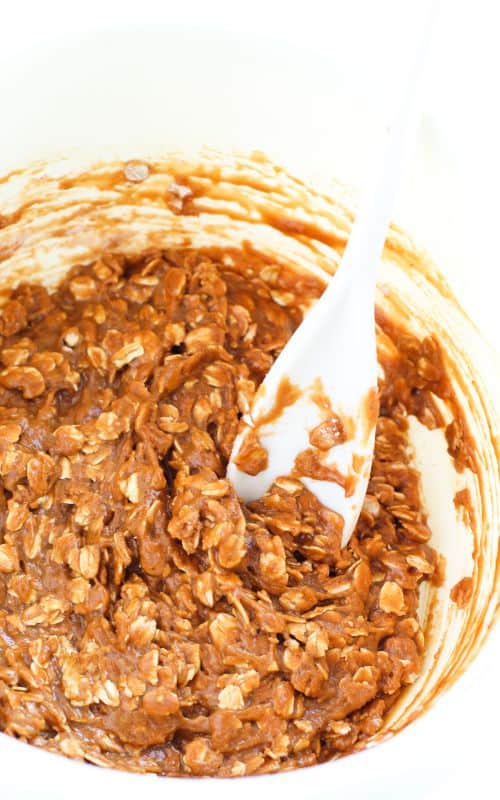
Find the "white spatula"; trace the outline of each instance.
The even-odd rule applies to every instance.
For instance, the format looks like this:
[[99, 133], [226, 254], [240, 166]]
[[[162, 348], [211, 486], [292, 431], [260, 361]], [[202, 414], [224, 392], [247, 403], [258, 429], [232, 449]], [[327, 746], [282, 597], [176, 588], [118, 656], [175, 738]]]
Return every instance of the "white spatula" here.
[[[304, 319], [268, 373], [255, 398], [251, 413], [244, 418], [242, 428], [235, 442], [227, 473], [239, 496], [246, 502], [261, 498], [277, 477], [293, 474], [327, 507], [338, 513], [344, 521], [342, 542], [347, 543], [356, 524], [363, 504], [372, 462], [377, 412], [377, 370], [374, 313], [376, 270], [382, 251], [403, 167], [418, 119], [415, 102], [429, 31], [426, 25], [401, 106], [391, 130], [386, 147], [370, 189], [366, 192], [340, 265], [321, 297]], [[254, 475], [248, 474], [237, 467], [235, 462], [252, 428], [268, 454], [268, 467]], [[304, 465], [312, 459], [316, 466], [315, 470]]]

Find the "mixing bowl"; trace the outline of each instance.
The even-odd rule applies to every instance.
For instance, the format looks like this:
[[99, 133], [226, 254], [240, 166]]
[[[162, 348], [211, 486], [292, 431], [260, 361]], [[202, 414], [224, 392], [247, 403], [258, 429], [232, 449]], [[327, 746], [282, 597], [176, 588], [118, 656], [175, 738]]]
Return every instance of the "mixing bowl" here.
[[[383, 130], [385, 109], [364, 98], [330, 55], [301, 51], [261, 39], [235, 38], [191, 29], [115, 30], [33, 51], [17, 65], [15, 86], [1, 80], [3, 119], [0, 143], [0, 175], [0, 202], [1, 213], [10, 223], [0, 228], [0, 287], [27, 277], [52, 286], [72, 264], [88, 262], [102, 248], [137, 254], [146, 246], [189, 241], [195, 246], [251, 244], [278, 262], [327, 276], [340, 257], [330, 242], [347, 240], [356, 196], [332, 175], [356, 185]], [[450, 737], [451, 707], [465, 703], [469, 692], [477, 692], [481, 676], [489, 676], [499, 649], [498, 634], [491, 634], [498, 603], [499, 459], [500, 425], [499, 413], [500, 375], [497, 358], [453, 296], [445, 278], [460, 288], [470, 278], [457, 237], [459, 173], [446, 163], [440, 172], [435, 166], [441, 133], [431, 114], [424, 122], [416, 167], [400, 214], [437, 256], [439, 268], [398, 226], [391, 229], [379, 275], [378, 304], [416, 334], [435, 333], [447, 353], [449, 373], [476, 445], [477, 471], [456, 473], [442, 434], [412, 422], [412, 439], [435, 546], [447, 559], [445, 583], [421, 593], [421, 615], [426, 628], [427, 647], [421, 676], [394, 707], [378, 737], [384, 744], [326, 764], [292, 773], [230, 781], [162, 778], [114, 772], [56, 757], [0, 734], [1, 784], [7, 797], [86, 797], [91, 793], [113, 792], [129, 798], [141, 791], [153, 798], [175, 789], [187, 796], [252, 796], [256, 790], [319, 797], [341, 790], [344, 797], [384, 797], [399, 786], [436, 730]], [[158, 205], [156, 191], [183, 176], [199, 181], [199, 217], [180, 217]], [[137, 188], [131, 196], [108, 176], [132, 158], [154, 165], [155, 191]], [[450, 599], [450, 589], [464, 577], [472, 577], [472, 597], [463, 609]], [[406, 796], [434, 782], [437, 761], [429, 755], [426, 770], [416, 775]], [[469, 487], [474, 515], [460, 514], [452, 500], [457, 490]], [[484, 305], [486, 327], [494, 331], [494, 306]], [[434, 179], [434, 195], [427, 194]]]

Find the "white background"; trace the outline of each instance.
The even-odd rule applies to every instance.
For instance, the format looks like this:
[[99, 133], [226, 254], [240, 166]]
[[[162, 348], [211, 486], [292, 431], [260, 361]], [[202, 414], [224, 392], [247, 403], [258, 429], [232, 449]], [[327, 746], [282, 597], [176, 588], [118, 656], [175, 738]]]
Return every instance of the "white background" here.
[[[49, 0], [17, 2], [0, 1], [0, 62], [5, 70], [19, 52], [64, 33], [89, 31], [118, 24], [132, 30], [135, 25], [151, 23], [192, 24], [233, 32], [263, 32], [279, 41], [283, 40], [317, 48], [336, 48], [357, 82], [372, 79], [375, 69], [380, 83], [380, 102], [389, 104], [402, 74], [399, 65], [405, 63], [421, 18], [423, 2], [411, 0], [346, 0], [341, 2], [258, 0], [219, 2], [215, 0], [182, 0], [178, 2], [143, 0], [57, 2]], [[500, 50], [496, 0], [469, 2], [443, 2], [432, 55], [432, 79], [427, 82], [424, 104], [428, 119], [438, 118], [445, 127], [453, 128], [455, 134], [437, 154], [434, 168], [438, 173], [450, 160], [460, 159], [465, 180], [461, 202], [469, 203], [468, 218], [473, 234], [466, 237], [469, 250], [460, 257], [470, 260], [471, 268], [457, 275], [456, 288], [475, 319], [481, 321], [490, 339], [500, 344], [500, 325], [494, 309], [498, 303], [499, 252], [490, 245], [494, 237], [483, 237], [483, 230], [499, 230], [500, 126], [496, 108], [499, 103]], [[462, 695], [459, 703], [449, 703], [447, 726], [429, 730], [428, 751], [416, 753], [406, 790], [401, 792], [401, 798], [442, 798], [499, 797], [497, 770], [499, 692], [490, 669], [483, 668], [481, 685]], [[434, 786], [421, 779], [428, 769], [436, 777]], [[428, 137], [437, 135], [432, 125], [427, 130]], [[3, 119], [0, 96], [0, 127]], [[480, 262], [482, 271], [474, 270]]]

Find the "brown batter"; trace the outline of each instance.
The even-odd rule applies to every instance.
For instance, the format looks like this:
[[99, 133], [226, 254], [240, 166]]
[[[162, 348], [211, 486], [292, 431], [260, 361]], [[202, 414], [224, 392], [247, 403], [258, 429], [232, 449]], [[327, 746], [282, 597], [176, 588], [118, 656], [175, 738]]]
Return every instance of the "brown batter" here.
[[[296, 478], [281, 477], [261, 501], [243, 507], [224, 476], [241, 414], [247, 412], [259, 383], [302, 318], [298, 308], [277, 305], [263, 280], [231, 270], [222, 257], [179, 252], [153, 253], [134, 263], [110, 255], [72, 273], [53, 295], [38, 285], [22, 285], [12, 293], [0, 319], [0, 730], [40, 746], [97, 764], [174, 775], [246, 775], [314, 764], [359, 747], [381, 728], [385, 714], [419, 671], [424, 638], [416, 617], [419, 584], [437, 572], [438, 558], [428, 543], [430, 533], [420, 506], [419, 477], [407, 459], [407, 416], [410, 411], [429, 421], [433, 396], [444, 380], [438, 344], [401, 336], [384, 318], [378, 321], [395, 346], [380, 387], [380, 406], [373, 468], [364, 509], [349, 546], [341, 551], [339, 517], [321, 506]], [[320, 450], [326, 438], [344, 435], [333, 420], [310, 441]], [[309, 296], [317, 296], [322, 288], [309, 280]]]

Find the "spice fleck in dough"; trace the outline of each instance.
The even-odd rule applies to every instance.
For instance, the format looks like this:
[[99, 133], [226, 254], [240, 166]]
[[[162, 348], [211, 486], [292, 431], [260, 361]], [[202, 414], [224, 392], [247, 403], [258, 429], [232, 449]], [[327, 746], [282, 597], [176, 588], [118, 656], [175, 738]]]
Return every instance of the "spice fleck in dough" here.
[[[349, 546], [340, 550], [339, 517], [325, 508], [294, 477], [279, 478], [262, 500], [244, 507], [224, 475], [241, 414], [247, 412], [258, 385], [302, 318], [298, 305], [280, 305], [259, 277], [255, 256], [244, 274], [225, 266], [223, 256], [176, 251], [150, 254], [133, 262], [107, 254], [92, 265], [74, 270], [52, 295], [38, 285], [23, 284], [13, 291], [0, 317], [0, 730], [33, 744], [99, 765], [160, 774], [240, 776], [314, 764], [361, 746], [381, 728], [386, 712], [419, 673], [424, 637], [416, 618], [419, 584], [432, 578], [438, 561], [420, 504], [418, 473], [408, 465], [407, 415], [422, 410], [425, 391], [438, 387], [441, 367], [437, 343], [403, 337], [381, 385], [374, 463], [364, 509]], [[323, 448], [325, 439], [339, 432], [330, 428], [312, 433], [311, 447]], [[303, 300], [304, 290], [295, 279], [285, 290]], [[312, 297], [322, 290], [309, 284]]]

